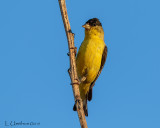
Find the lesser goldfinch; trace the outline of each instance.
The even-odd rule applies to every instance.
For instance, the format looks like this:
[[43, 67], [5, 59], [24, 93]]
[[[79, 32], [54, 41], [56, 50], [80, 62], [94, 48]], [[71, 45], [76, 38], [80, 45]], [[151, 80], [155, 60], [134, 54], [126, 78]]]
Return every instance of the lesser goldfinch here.
[[[107, 47], [104, 41], [104, 33], [101, 22], [96, 18], [95, 18], [88, 20], [82, 27], [86, 28], [85, 29], [85, 36], [84, 40], [81, 45], [78, 52], [76, 59], [77, 73], [80, 81], [79, 90], [80, 88], [80, 93], [83, 103], [83, 107], [85, 115], [88, 116], [87, 101], [91, 101], [92, 97], [92, 89], [95, 83], [95, 82], [99, 76], [105, 63], [107, 56]], [[73, 110], [76, 111], [76, 107], [74, 104]]]

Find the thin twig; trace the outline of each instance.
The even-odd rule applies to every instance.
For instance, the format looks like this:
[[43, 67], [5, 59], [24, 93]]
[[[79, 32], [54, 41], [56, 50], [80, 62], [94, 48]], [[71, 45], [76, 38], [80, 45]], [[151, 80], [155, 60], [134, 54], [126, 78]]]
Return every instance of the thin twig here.
[[76, 69], [75, 53], [74, 38], [74, 34], [72, 33], [68, 17], [67, 11], [66, 4], [65, 0], [58, 0], [59, 2], [61, 13], [64, 25], [65, 31], [66, 31], [66, 35], [68, 40], [69, 53], [70, 59], [70, 69], [69, 73], [70, 75], [73, 92], [76, 106], [78, 114], [79, 119], [81, 126], [81, 128], [88, 128], [87, 125], [86, 118], [85, 120], [85, 115], [83, 109], [83, 105], [82, 100], [80, 96], [79, 86], [79, 82]]

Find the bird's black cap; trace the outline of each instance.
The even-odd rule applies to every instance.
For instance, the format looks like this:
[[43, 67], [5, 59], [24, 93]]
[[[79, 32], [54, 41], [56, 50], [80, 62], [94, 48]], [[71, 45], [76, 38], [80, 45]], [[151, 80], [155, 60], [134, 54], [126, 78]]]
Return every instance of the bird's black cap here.
[[100, 19], [94, 18], [91, 19], [86, 22], [87, 25], [87, 23], [91, 26], [102, 26], [102, 25], [99, 20]]

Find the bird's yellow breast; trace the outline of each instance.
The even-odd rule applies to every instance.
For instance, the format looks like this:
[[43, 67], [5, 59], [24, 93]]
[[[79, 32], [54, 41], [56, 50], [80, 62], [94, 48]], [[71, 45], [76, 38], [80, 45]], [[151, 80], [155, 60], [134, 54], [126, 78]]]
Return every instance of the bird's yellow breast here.
[[89, 83], [93, 82], [97, 75], [101, 65], [101, 61], [104, 48], [105, 44], [103, 40], [95, 36], [94, 36], [91, 38], [86, 37], [81, 45], [81, 46], [78, 53], [76, 61], [77, 65], [77, 71], [79, 78], [80, 78], [86, 75], [86, 82]]

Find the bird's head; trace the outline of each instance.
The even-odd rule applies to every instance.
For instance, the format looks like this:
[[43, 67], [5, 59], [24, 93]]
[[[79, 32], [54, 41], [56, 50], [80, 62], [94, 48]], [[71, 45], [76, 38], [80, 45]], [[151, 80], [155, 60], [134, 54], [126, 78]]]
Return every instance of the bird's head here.
[[85, 36], [96, 36], [102, 38], [104, 38], [104, 34], [101, 22], [98, 20], [100, 19], [94, 18], [89, 20], [81, 27], [85, 28]]

